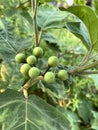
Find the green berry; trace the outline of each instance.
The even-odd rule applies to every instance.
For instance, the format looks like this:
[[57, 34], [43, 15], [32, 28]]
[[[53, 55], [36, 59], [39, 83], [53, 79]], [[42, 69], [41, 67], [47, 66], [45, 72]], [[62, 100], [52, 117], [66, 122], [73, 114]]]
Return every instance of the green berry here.
[[35, 78], [39, 76], [40, 72], [40, 70], [36, 67], [32, 67], [29, 71], [29, 75], [31, 78]]
[[35, 56], [31, 55], [26, 58], [28, 59], [26, 59], [28, 64], [33, 65], [35, 64], [37, 60]]
[[18, 53], [15, 57], [15, 61], [18, 63], [23, 63], [25, 60], [25, 54], [21, 53]]
[[31, 68], [29, 64], [23, 64], [20, 69], [20, 72], [25, 75], [28, 75], [28, 72], [30, 69]]
[[37, 57], [42, 57], [43, 55], [43, 49], [40, 47], [35, 47], [33, 50], [33, 54]]
[[49, 57], [48, 62], [49, 66], [54, 67], [56, 67], [57, 66], [59, 62], [58, 57], [54, 56], [50, 56], [52, 57]]
[[66, 70], [60, 70], [57, 75], [59, 79], [63, 81], [67, 79], [68, 79], [68, 74]]
[[44, 80], [48, 83], [53, 83], [55, 80], [55, 74], [52, 72], [47, 72], [44, 76]]

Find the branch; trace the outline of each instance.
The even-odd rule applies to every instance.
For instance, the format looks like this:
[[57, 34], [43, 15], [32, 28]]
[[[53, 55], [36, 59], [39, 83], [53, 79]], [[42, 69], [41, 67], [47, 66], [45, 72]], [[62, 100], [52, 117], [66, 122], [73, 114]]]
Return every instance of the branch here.
[[98, 65], [98, 61], [95, 61], [95, 62], [89, 65], [87, 65], [75, 68], [76, 69], [70, 70], [68, 72], [69, 74], [73, 74], [80, 73], [84, 71], [92, 68], [97, 66]]
[[97, 69], [96, 71], [86, 71], [80, 73], [84, 75], [91, 74], [98, 74], [98, 73]]
[[31, 0], [32, 9], [33, 15], [33, 20], [34, 34], [34, 45], [35, 47], [38, 46], [38, 34], [37, 23], [36, 19], [37, 5], [37, 0]]

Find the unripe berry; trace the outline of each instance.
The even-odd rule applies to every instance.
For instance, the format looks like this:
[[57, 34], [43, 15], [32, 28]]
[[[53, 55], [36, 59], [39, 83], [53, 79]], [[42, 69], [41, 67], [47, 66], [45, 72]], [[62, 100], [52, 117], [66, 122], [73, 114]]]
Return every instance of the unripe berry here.
[[21, 53], [18, 53], [15, 57], [15, 61], [18, 63], [23, 63], [25, 60], [25, 54]]
[[26, 58], [28, 59], [26, 59], [28, 64], [33, 65], [35, 64], [37, 60], [35, 56], [31, 55]]
[[23, 64], [20, 69], [20, 72], [25, 75], [27, 76], [28, 74], [28, 72], [30, 69], [31, 68], [29, 64]]
[[40, 72], [40, 71], [37, 67], [33, 67], [29, 70], [29, 74], [30, 78], [35, 78], [39, 76]]
[[59, 79], [63, 81], [67, 79], [68, 79], [68, 74], [66, 70], [60, 70], [57, 75]]
[[47, 72], [44, 76], [44, 81], [45, 79], [46, 83], [53, 83], [55, 80], [55, 74], [52, 72]]
[[48, 62], [49, 66], [54, 67], [56, 67], [57, 66], [59, 62], [58, 57], [54, 56], [50, 56], [52, 57], [49, 57]]
[[35, 47], [33, 50], [33, 54], [37, 57], [42, 57], [43, 55], [43, 49], [40, 47]]

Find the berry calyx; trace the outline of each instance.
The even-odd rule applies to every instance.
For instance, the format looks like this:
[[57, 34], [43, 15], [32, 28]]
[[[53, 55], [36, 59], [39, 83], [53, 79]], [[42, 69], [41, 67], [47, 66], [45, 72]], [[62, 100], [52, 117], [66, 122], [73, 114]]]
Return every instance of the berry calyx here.
[[31, 55], [26, 58], [28, 59], [26, 59], [28, 64], [33, 65], [35, 64], [37, 60], [35, 56]]
[[27, 76], [28, 74], [28, 72], [30, 69], [31, 68], [29, 64], [23, 64], [20, 69], [20, 72], [25, 75]]
[[58, 57], [54, 56], [50, 56], [52, 57], [49, 57], [48, 62], [49, 66], [54, 67], [56, 67], [57, 66], [59, 62]]
[[43, 55], [43, 49], [40, 47], [35, 47], [33, 50], [33, 52], [34, 56], [38, 57], [42, 57]]
[[29, 71], [29, 76], [30, 78], [34, 78], [38, 77], [40, 73], [40, 69], [39, 69], [36, 67], [32, 67]]
[[68, 79], [68, 74], [66, 70], [60, 70], [57, 75], [58, 78], [63, 81]]
[[46, 83], [50, 83], [49, 84], [54, 82], [55, 80], [55, 74], [52, 72], [48, 72], [44, 75], [44, 79]]
[[21, 53], [18, 53], [15, 57], [15, 61], [18, 63], [23, 63], [25, 60], [25, 54]]

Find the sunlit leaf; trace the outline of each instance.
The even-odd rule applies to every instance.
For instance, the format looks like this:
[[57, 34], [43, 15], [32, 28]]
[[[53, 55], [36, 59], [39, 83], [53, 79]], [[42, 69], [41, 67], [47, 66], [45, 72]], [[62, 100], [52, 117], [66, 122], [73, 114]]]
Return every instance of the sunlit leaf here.
[[2, 63], [0, 71], [1, 78], [0, 76], [1, 83], [0, 81], [0, 88], [3, 89], [1, 88], [8, 89], [6, 88], [15, 89], [13, 90], [18, 89], [22, 86], [22, 85], [24, 81], [23, 77], [20, 72], [19, 69], [20, 71], [20, 65], [14, 63], [10, 63], [8, 64], [7, 62], [3, 62], [5, 63]]

